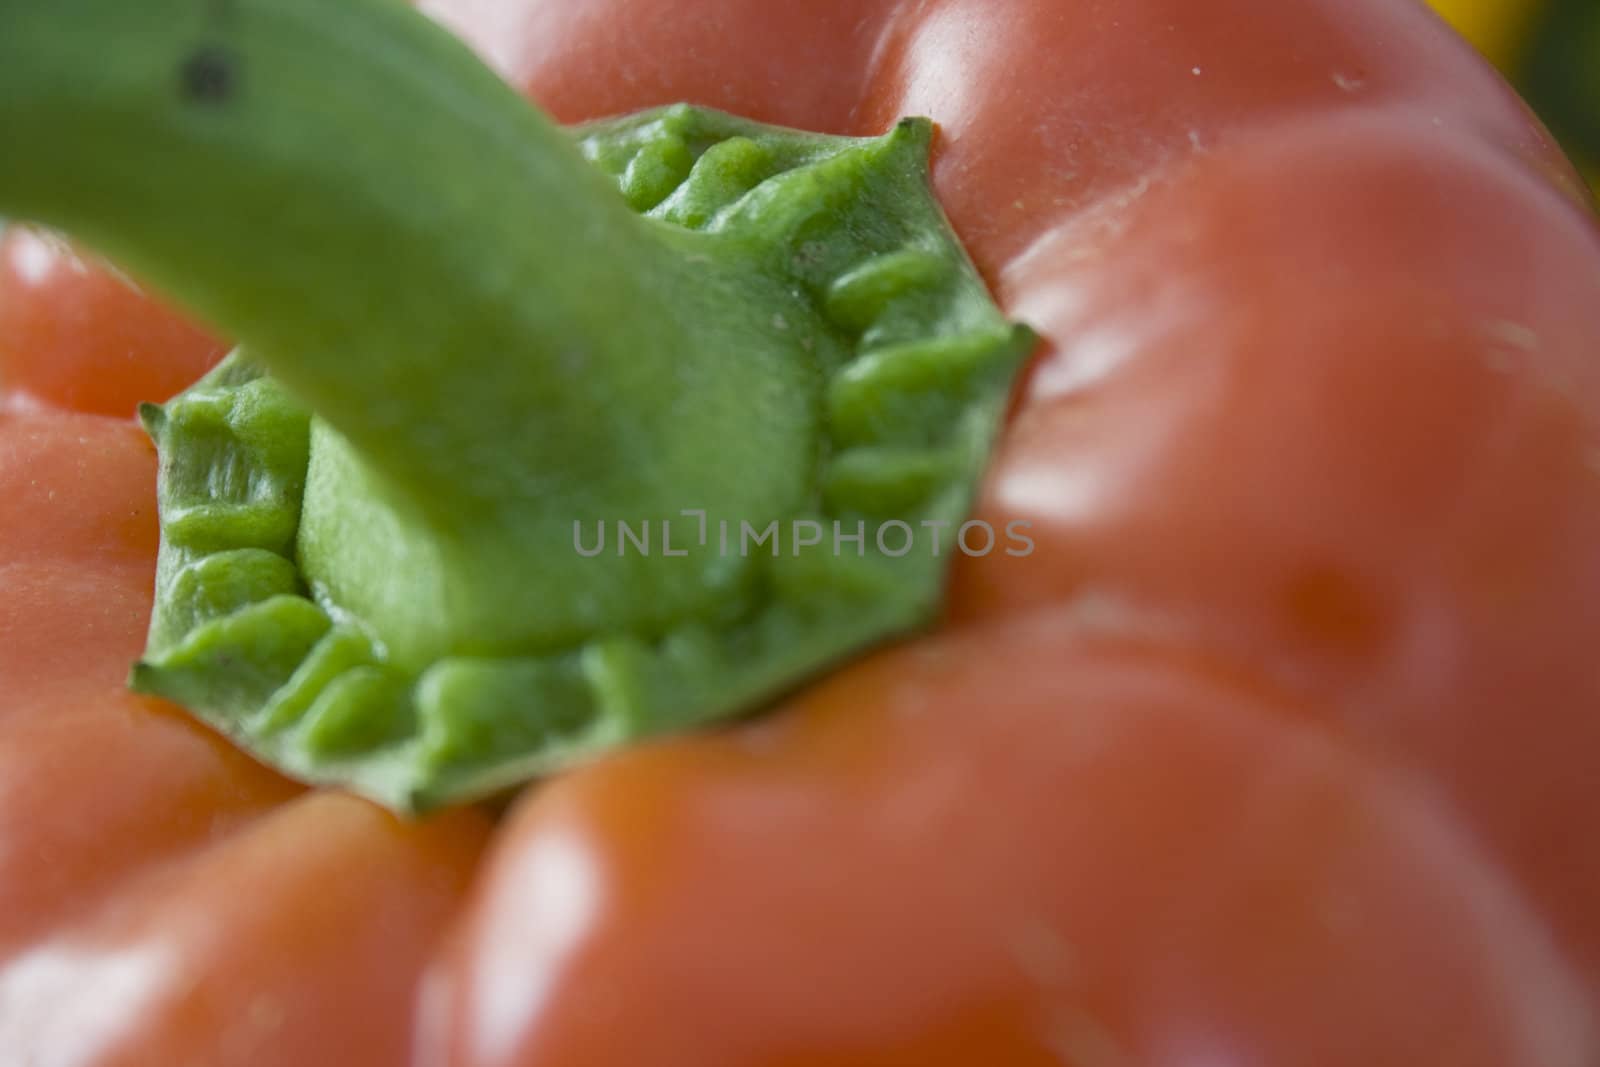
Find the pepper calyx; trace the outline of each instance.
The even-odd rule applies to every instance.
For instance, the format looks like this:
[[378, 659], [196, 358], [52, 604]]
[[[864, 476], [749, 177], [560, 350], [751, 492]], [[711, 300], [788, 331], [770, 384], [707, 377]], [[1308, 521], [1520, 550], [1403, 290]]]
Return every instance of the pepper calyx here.
[[[931, 622], [1015, 375], [1034, 338], [997, 311], [929, 187], [930, 122], [912, 119], [868, 139], [809, 134], [684, 105], [561, 131], [437, 27], [390, 0], [234, 0], [226, 18], [200, 19], [180, 0], [64, 0], [56, 6], [0, 6], [0, 140], [38, 147], [0, 175], [0, 207], [79, 235], [242, 343], [240, 351], [182, 396], [143, 415], [159, 450], [163, 537], [149, 643], [131, 684], [177, 701], [266, 761], [307, 782], [347, 786], [404, 811], [472, 800], [629, 742], [751, 711], [847, 656]], [[92, 160], [111, 197], [72, 179]], [[132, 43], [108, 52], [79, 26]]]

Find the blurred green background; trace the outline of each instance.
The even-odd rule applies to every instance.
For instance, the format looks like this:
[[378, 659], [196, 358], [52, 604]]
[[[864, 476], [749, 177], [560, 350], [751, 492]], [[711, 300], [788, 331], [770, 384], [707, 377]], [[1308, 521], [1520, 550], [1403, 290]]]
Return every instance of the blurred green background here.
[[1595, 188], [1600, 191], [1600, 0], [1430, 0], [1431, 3], [1510, 77], [1564, 145]]

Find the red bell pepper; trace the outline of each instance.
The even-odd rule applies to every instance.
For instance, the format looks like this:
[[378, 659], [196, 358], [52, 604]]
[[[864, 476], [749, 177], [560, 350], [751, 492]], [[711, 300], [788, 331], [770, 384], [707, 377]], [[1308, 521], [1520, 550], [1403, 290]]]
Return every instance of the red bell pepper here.
[[[16, 410], [0, 420], [0, 1047], [25, 1064], [679, 1065], [1210, 1064], [1587, 1067], [1600, 1058], [1600, 656], [1600, 233], [1579, 181], [1519, 100], [1420, 6], [1384, 0], [935, 0], [830, 0], [776, 7], [731, 0], [440, 1], [424, 4], [562, 122], [684, 101], [820, 132], [869, 136], [917, 113], [936, 120], [933, 187], [998, 304], [1042, 336], [974, 512], [996, 529], [1029, 522], [1032, 555], [958, 557], [940, 629], [857, 661], [749, 723], [636, 748], [528, 789], [498, 824], [481, 808], [406, 823], [341, 793], [296, 791], [161, 703], [121, 692], [150, 608], [156, 541], [153, 452], [124, 413], [188, 378], [216, 349], [63, 250], [11, 230], [0, 285], [0, 385]], [[136, 350], [140, 378], [103, 377]]]

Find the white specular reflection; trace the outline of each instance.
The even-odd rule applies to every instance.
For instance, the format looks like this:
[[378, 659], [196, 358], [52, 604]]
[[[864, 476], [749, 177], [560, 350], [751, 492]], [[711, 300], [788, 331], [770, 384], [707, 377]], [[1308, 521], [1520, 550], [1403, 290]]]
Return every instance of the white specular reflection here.
[[584, 937], [599, 910], [600, 880], [591, 852], [575, 834], [556, 832], [537, 838], [518, 859], [514, 869], [499, 876], [500, 883], [516, 895], [514, 900], [498, 900], [499, 910], [515, 905], [515, 921], [507, 922], [503, 911], [499, 916], [497, 936], [480, 952], [472, 982], [476, 1000], [475, 1031], [482, 1037], [479, 1052], [491, 1062], [503, 1062], [513, 1051], [517, 1039], [543, 1010], [564, 966]]
[[179, 961], [170, 946], [155, 945], [116, 951], [100, 951], [48, 945], [14, 958], [0, 970], [0, 1048], [6, 1063], [16, 1062], [35, 1067], [77, 1067], [100, 1062], [144, 1023], [152, 1007], [169, 996], [180, 973]]

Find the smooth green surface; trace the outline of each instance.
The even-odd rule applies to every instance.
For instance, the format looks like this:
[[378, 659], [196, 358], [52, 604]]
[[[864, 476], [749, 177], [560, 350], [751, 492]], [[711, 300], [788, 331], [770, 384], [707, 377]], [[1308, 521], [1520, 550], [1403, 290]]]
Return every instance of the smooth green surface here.
[[1600, 163], [1600, 5], [1594, 0], [1551, 0], [1540, 11], [1517, 78], [1530, 103], [1551, 128], [1579, 166], [1593, 181]]
[[163, 540], [149, 645], [133, 684], [180, 701], [274, 764], [308, 781], [344, 784], [406, 810], [488, 794], [620, 743], [749, 710], [862, 647], [931, 620], [952, 551], [880, 549], [879, 528], [961, 522], [1030, 335], [999, 316], [927, 189], [928, 123], [908, 120], [880, 138], [846, 139], [776, 129], [681, 106], [565, 132], [550, 125], [444, 33], [392, 0], [236, 0], [231, 4], [0, 1], [0, 143], [27, 147], [0, 163], [0, 210], [62, 226], [126, 264], [244, 343], [241, 352], [172, 403], [143, 413], [160, 451]]

